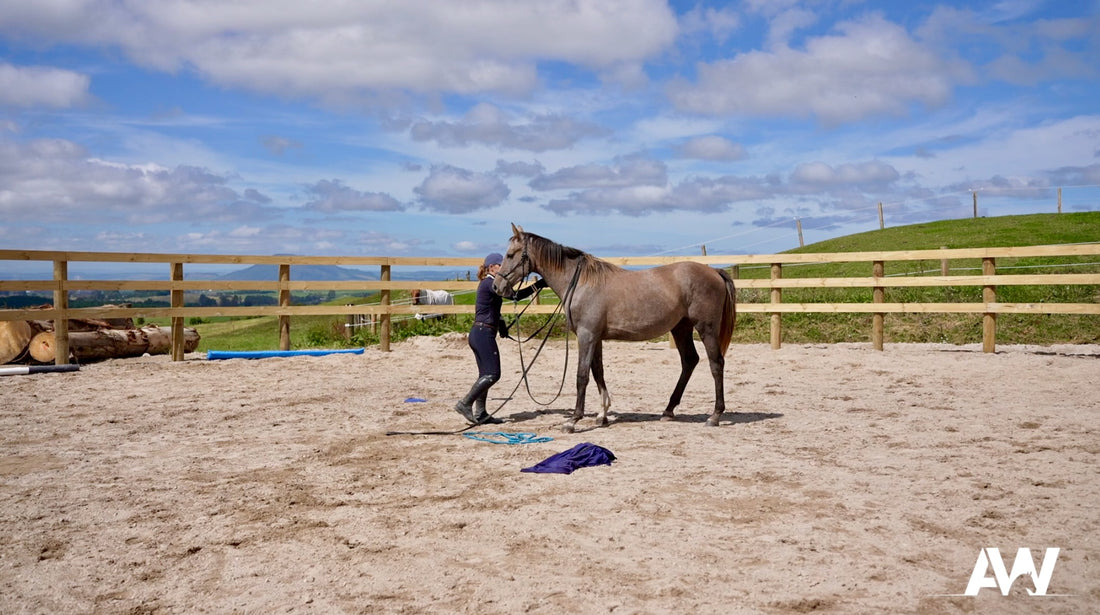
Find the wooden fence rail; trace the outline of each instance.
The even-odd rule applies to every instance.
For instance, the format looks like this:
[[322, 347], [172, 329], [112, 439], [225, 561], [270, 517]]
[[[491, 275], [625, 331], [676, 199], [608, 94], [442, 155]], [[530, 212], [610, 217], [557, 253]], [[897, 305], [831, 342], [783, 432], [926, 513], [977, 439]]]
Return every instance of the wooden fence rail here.
[[[427, 288], [456, 291], [475, 290], [477, 281], [391, 280], [393, 267], [454, 267], [476, 269], [481, 259], [420, 257], [332, 257], [73, 252], [0, 250], [0, 261], [52, 262], [52, 280], [0, 280], [0, 291], [53, 292], [53, 309], [0, 309], [0, 320], [54, 320], [57, 364], [68, 363], [68, 318], [171, 318], [173, 360], [183, 360], [183, 326], [186, 318], [220, 316], [278, 316], [280, 349], [290, 349], [290, 317], [308, 315], [370, 316], [380, 321], [380, 349], [389, 351], [392, 316], [417, 314], [424, 306], [394, 305], [391, 291]], [[998, 303], [995, 288], [1012, 285], [1100, 285], [1100, 273], [998, 274], [996, 259], [1015, 258], [1100, 256], [1100, 244], [1071, 245], [806, 254], [613, 257], [604, 259], [624, 267], [653, 266], [687, 260], [736, 269], [750, 264], [769, 267], [768, 279], [738, 279], [737, 288], [769, 290], [769, 302], [737, 304], [738, 312], [769, 314], [771, 347], [781, 347], [783, 313], [872, 313], [872, 344], [881, 351], [883, 344], [883, 316], [890, 313], [979, 313], [983, 315], [983, 350], [993, 353], [998, 313], [1100, 315], [1100, 303]], [[167, 280], [69, 280], [69, 265], [74, 262], [113, 263], [156, 263], [167, 265]], [[166, 291], [170, 297], [170, 307], [109, 307], [69, 308], [69, 293], [81, 291]], [[885, 289], [905, 287], [965, 287], [981, 287], [983, 301], [963, 303], [887, 303]], [[219, 290], [277, 292], [279, 305], [246, 307], [185, 307], [184, 292]], [[184, 266], [193, 265], [278, 265], [278, 280], [268, 281], [184, 280]], [[884, 273], [888, 262], [925, 261], [942, 262], [963, 259], [980, 259], [982, 275], [888, 277]], [[379, 281], [293, 281], [291, 268], [304, 265], [379, 266]], [[378, 304], [291, 306], [291, 291], [380, 291]], [[783, 302], [783, 289], [869, 288], [871, 302], [826, 303]], [[784, 277], [784, 266], [830, 263], [867, 263], [864, 277]], [[473, 305], [430, 306], [434, 314], [473, 314]], [[552, 313], [553, 304], [532, 305], [527, 313]]]

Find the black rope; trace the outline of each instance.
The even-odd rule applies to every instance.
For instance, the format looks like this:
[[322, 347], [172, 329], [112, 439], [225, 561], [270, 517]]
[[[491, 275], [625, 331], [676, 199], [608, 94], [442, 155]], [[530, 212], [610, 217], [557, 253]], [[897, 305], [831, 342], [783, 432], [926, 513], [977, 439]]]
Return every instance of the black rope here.
[[[489, 413], [490, 417], [494, 416], [513, 398], [521, 383], [525, 384], [528, 394], [536, 404], [546, 406], [556, 401], [563, 391], [568, 368], [568, 309], [571, 305], [572, 297], [581, 272], [579, 263], [566, 293], [566, 298], [561, 301], [546, 323], [540, 326], [536, 332], [540, 331], [553, 321], [560, 314], [565, 313], [567, 325], [566, 332], [566, 357], [561, 384], [558, 392], [552, 400], [544, 404], [537, 401], [531, 393], [528, 378], [528, 374], [540, 354], [553, 331], [553, 326], [543, 338], [534, 356], [529, 364], [525, 366], [522, 355], [522, 342], [518, 340], [521, 365], [521, 378], [510, 393], [495, 410]], [[483, 427], [486, 423], [482, 422], [469, 425], [461, 429], [448, 431], [386, 431], [385, 436], [404, 435], [457, 435], [462, 434], [476, 427]], [[512, 322], [516, 323], [533, 301], [527, 304]], [[526, 340], [533, 339], [533, 335]]]
[[[544, 403], [537, 400], [531, 391], [528, 376], [530, 366], [522, 369], [522, 379], [529, 397], [535, 404], [546, 407], [554, 403], [562, 394], [568, 371], [569, 347], [569, 329], [568, 324], [572, 298], [578, 281], [581, 270], [579, 262], [564, 297], [543, 327], [552, 322], [556, 316], [564, 311], [566, 319], [566, 355], [563, 364], [563, 372], [558, 391], [550, 401]], [[531, 361], [531, 367], [554, 330], [552, 326], [544, 338]], [[522, 344], [519, 344], [519, 353], [522, 368], [524, 364]]]

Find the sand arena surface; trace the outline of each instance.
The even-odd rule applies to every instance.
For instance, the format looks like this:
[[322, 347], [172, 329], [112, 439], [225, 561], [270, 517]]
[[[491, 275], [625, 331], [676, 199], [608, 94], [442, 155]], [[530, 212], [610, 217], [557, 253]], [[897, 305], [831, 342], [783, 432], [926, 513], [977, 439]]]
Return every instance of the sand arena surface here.
[[[387, 430], [456, 429], [464, 424], [450, 408], [477, 375], [462, 334], [397, 343], [392, 353], [222, 361], [152, 357], [89, 364], [76, 373], [0, 377], [0, 613], [1048, 613], [1098, 612], [1100, 601], [1100, 346], [1006, 347], [990, 356], [973, 347], [898, 344], [876, 353], [868, 345], [792, 346], [734, 345], [726, 369], [729, 411], [718, 429], [702, 425], [714, 400], [706, 363], [694, 374], [676, 422], [657, 421], [678, 372], [677, 354], [664, 343], [608, 343], [605, 348], [613, 423], [597, 430], [587, 418], [571, 436], [557, 430], [574, 398], [572, 367], [563, 397], [547, 409], [534, 404], [522, 388], [498, 414], [512, 421], [500, 429], [553, 436], [550, 443], [508, 446], [449, 436], [385, 436]], [[963, 594], [982, 547], [999, 547], [1009, 567], [1018, 547], [1032, 547], [1037, 568], [1045, 547], [1061, 547], [1047, 598], [1027, 596], [1030, 578], [1020, 578], [1007, 597], [990, 588], [971, 598]], [[616, 463], [556, 476], [518, 471], [579, 442], [597, 443], [618, 455]], [[549, 346], [532, 376], [535, 397], [548, 400], [558, 388], [565, 352], [559, 342]], [[519, 381], [516, 347], [504, 345], [505, 376], [489, 397], [504, 397]], [[599, 402], [593, 385], [588, 398], [590, 413]]]

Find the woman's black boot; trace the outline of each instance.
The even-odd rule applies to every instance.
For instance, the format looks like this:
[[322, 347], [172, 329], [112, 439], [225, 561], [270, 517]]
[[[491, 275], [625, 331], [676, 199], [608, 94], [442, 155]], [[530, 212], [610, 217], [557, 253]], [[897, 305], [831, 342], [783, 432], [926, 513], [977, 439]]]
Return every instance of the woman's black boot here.
[[473, 406], [483, 395], [487, 395], [488, 390], [495, 384], [497, 377], [488, 375], [479, 377], [465, 397], [457, 402], [454, 409], [472, 424], [478, 424]]
[[488, 390], [474, 401], [474, 419], [477, 424], [502, 424], [506, 421], [504, 421], [493, 416], [486, 411]]

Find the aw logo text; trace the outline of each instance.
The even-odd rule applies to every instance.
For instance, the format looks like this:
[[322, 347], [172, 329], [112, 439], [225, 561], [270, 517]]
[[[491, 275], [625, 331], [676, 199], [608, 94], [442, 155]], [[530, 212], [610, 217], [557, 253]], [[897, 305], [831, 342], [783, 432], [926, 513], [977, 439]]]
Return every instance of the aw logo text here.
[[[1030, 576], [1034, 589], [1026, 588], [1027, 596], [1048, 596], [1047, 592], [1052, 578], [1060, 548], [1046, 548], [1038, 570], [1029, 548], [1019, 548], [1009, 570], [998, 548], [983, 548], [979, 552], [971, 577], [963, 596], [977, 596], [982, 589], [999, 589], [1002, 596], [1008, 596], [1013, 584], [1022, 576]], [[1048, 594], [1053, 596], [1062, 594]]]

